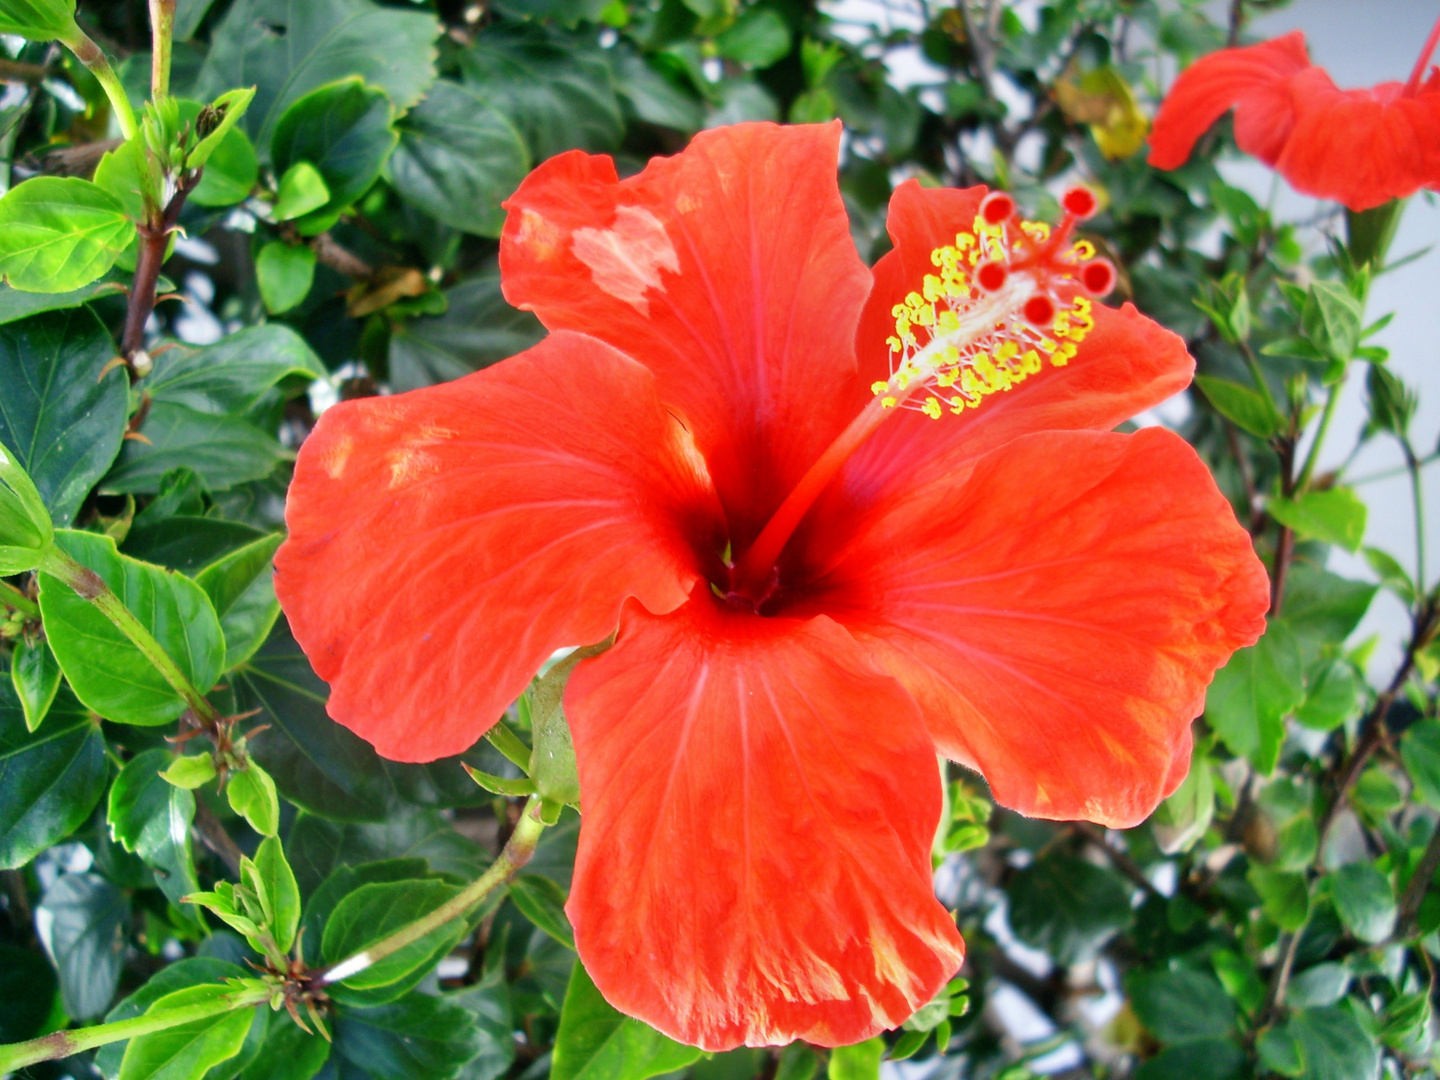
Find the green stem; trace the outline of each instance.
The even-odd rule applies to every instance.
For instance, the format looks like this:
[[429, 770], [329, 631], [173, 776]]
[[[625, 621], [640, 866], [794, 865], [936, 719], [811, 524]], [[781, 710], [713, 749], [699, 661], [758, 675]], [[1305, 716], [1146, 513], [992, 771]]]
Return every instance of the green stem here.
[[322, 984], [332, 984], [354, 976], [383, 959], [405, 948], [455, 919], [463, 916], [505, 883], [531, 858], [545, 826], [540, 818], [541, 798], [532, 795], [526, 802], [519, 819], [502, 853], [482, 876], [445, 904], [364, 950], [326, 969], [319, 977]]
[[1326, 437], [1339, 401], [1344, 382], [1343, 378], [1330, 388], [1317, 431], [1308, 452], [1295, 486], [1296, 494], [1303, 494], [1308, 486], [1318, 462], [1321, 447]]
[[0, 581], [0, 604], [13, 608], [32, 618], [40, 618], [40, 613], [38, 605], [27, 597], [21, 590], [6, 582]]
[[1258, 360], [1248, 342], [1240, 341], [1241, 350], [1257, 388], [1274, 413], [1279, 414], [1280, 412], [1268, 383], [1264, 376]]
[[498, 721], [485, 736], [499, 752], [528, 775], [530, 768], [532, 753], [530, 748], [524, 744], [517, 734], [502, 721]]
[[1406, 461], [1406, 467], [1410, 477], [1415, 521], [1416, 559], [1416, 588], [1422, 594], [1427, 591], [1425, 554], [1425, 536], [1424, 507], [1421, 463], [1407, 437], [1402, 436], [1400, 440]]
[[129, 141], [139, 135], [139, 126], [125, 90], [101, 48], [76, 25], [72, 24], [72, 30], [61, 40], [91, 72], [100, 83], [112, 105], [125, 140]]
[[112, 591], [101, 577], [65, 553], [57, 546], [51, 546], [39, 569], [64, 583], [104, 614], [138, 649], [202, 721], [213, 723], [219, 721], [220, 715], [199, 690], [194, 687], [148, 630]]
[[182, 1007], [147, 1013], [135, 1018], [80, 1029], [60, 1031], [28, 1041], [0, 1047], [0, 1076], [43, 1061], [60, 1059], [100, 1046], [149, 1034], [265, 1002], [274, 990], [267, 985], [238, 991], [232, 996], [222, 997]]
[[152, 26], [153, 55], [152, 62], [152, 97], [157, 103], [168, 97], [169, 93], [172, 53], [173, 27], [177, 0], [150, 0], [150, 10]]

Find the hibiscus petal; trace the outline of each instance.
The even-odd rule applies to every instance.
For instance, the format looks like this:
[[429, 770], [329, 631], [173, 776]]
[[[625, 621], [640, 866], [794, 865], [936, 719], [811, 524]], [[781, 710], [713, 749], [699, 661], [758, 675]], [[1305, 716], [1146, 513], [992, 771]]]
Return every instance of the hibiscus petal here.
[[654, 160], [637, 176], [619, 181], [610, 159], [572, 152], [540, 165], [505, 204], [510, 212], [501, 243], [502, 279], [508, 300], [537, 314], [548, 327], [578, 330], [601, 337], [654, 370], [663, 399], [683, 412], [709, 465], [728, 513], [735, 545], [748, 543], [811, 462], [850, 418], [855, 392], [854, 327], [870, 278], [855, 250], [836, 179], [840, 125], [783, 127], [770, 124], [742, 124], [700, 134], [675, 157]]
[[1289, 94], [1283, 83], [1310, 64], [1303, 33], [1297, 32], [1249, 47], [1220, 50], [1196, 61], [1177, 78], [1161, 106], [1149, 138], [1149, 163], [1156, 168], [1175, 169], [1184, 164], [1197, 140], [1232, 107], [1244, 105], [1236, 120], [1237, 139], [1245, 151], [1273, 164], [1290, 129]]
[[1414, 97], [1401, 97], [1402, 84], [1391, 83], [1365, 90], [1340, 91], [1321, 68], [1313, 68], [1293, 80], [1298, 117], [1276, 165], [1286, 178], [1300, 192], [1337, 201], [1355, 211], [1369, 209], [1393, 198], [1407, 197], [1424, 186], [1440, 184], [1440, 83], [1435, 80]]
[[1060, 819], [1085, 818], [1118, 828], [1138, 824], [1185, 776], [1192, 719], [1202, 711], [1205, 687], [1234, 650], [1253, 643], [1263, 630], [1269, 597], [1266, 574], [1206, 467], [1182, 439], [1160, 428], [1132, 434], [1061, 432], [1027, 435], [982, 458], [966, 473], [917, 493], [867, 524], [833, 566], [816, 603], [835, 614], [916, 697], [942, 753], [980, 769], [1000, 802], [1027, 815]]
[[914, 704], [896, 682], [869, 667], [853, 639], [829, 619], [769, 619], [724, 610], [704, 592], [678, 611], [660, 619], [630, 606], [613, 649], [578, 666], [567, 689], [566, 711], [573, 727], [582, 791], [584, 821], [568, 910], [585, 967], [609, 1002], [679, 1040], [711, 1050], [804, 1040], [825, 1045], [849, 1044], [898, 1024], [937, 992], [963, 960], [963, 946], [952, 920], [932, 895], [929, 849], [942, 806], [934, 750]]
[[612, 632], [628, 595], [660, 613], [681, 605], [696, 577], [694, 545], [719, 515], [683, 431], [662, 408], [650, 372], [599, 341], [562, 332], [515, 358], [460, 380], [411, 393], [343, 403], [326, 412], [301, 449], [286, 509], [289, 538], [277, 554], [277, 591], [297, 637], [319, 675], [332, 684], [329, 713], [393, 760], [425, 761], [466, 750], [488, 729], [556, 648], [600, 641]]

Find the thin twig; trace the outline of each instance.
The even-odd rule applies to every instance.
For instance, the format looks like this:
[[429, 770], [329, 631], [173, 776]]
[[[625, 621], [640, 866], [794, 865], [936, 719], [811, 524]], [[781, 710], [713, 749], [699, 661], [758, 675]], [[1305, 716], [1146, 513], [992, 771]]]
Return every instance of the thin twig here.
[[242, 851], [220, 821], [202, 800], [196, 799], [193, 825], [196, 833], [205, 845], [223, 861], [235, 877], [240, 878]]

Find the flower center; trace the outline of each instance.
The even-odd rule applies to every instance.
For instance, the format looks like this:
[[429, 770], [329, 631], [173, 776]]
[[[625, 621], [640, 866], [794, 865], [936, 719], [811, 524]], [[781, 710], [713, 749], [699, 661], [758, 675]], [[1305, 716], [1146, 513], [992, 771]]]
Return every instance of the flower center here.
[[1061, 368], [1075, 356], [1078, 344], [1094, 326], [1089, 296], [1104, 296], [1115, 286], [1116, 270], [1086, 241], [1071, 242], [1073, 225], [1097, 212], [1095, 194], [1077, 186], [1063, 196], [1064, 219], [1054, 228], [1019, 218], [1012, 197], [995, 191], [984, 199], [970, 233], [958, 233], [954, 242], [931, 252], [937, 274], [926, 274], [919, 288], [892, 309], [896, 332], [889, 340], [891, 377], [871, 385], [875, 396], [802, 477], [743, 556], [731, 567], [728, 591], [714, 590], [733, 601], [744, 600], [758, 608], [777, 588], [777, 563], [780, 553], [811, 506], [857, 448], [889, 416], [909, 407], [938, 420], [946, 408], [954, 415], [981, 407], [989, 396], [1009, 390], [1049, 365]]
[[1090, 192], [1077, 188], [1066, 194], [1066, 217], [1053, 232], [1047, 224], [1021, 220], [1009, 195], [993, 192], [982, 204], [971, 233], [958, 233], [954, 244], [934, 249], [930, 258], [938, 273], [925, 275], [920, 291], [912, 292], [892, 309], [896, 334], [889, 338], [891, 376], [871, 386], [883, 408], [910, 407], [938, 420], [946, 408], [955, 415], [981, 406], [988, 396], [1005, 391], [1044, 369], [1046, 358], [1053, 367], [1065, 366], [1076, 354], [1078, 344], [1094, 326], [1088, 295], [1105, 295], [1114, 286], [1115, 270], [1088, 241], [1068, 242], [1075, 221], [1094, 212], [1096, 200]]

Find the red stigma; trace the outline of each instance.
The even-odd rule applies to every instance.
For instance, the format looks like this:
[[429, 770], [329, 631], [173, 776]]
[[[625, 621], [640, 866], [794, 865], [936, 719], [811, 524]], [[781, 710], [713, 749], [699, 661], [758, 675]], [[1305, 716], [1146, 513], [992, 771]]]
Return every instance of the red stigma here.
[[1006, 193], [997, 191], [989, 194], [984, 198], [980, 206], [980, 215], [984, 221], [991, 225], [998, 225], [1008, 220], [1014, 215], [1016, 208], [1014, 200]]
[[1023, 310], [1025, 321], [1037, 328], [1048, 327], [1053, 321], [1056, 315], [1056, 305], [1050, 297], [1044, 294], [1037, 294], [1026, 301]]
[[1002, 263], [992, 261], [981, 265], [976, 272], [976, 281], [981, 288], [988, 292], [996, 292], [1004, 286], [1008, 277], [1008, 271]]
[[1086, 187], [1076, 186], [1067, 190], [1062, 197], [1062, 206], [1066, 212], [1081, 220], [1086, 219], [1094, 215], [1098, 209], [1098, 200], [1095, 194]]
[[1082, 287], [1093, 296], [1102, 297], [1111, 292], [1115, 285], [1117, 276], [1114, 265], [1105, 259], [1094, 259], [1085, 264], [1080, 275]]

